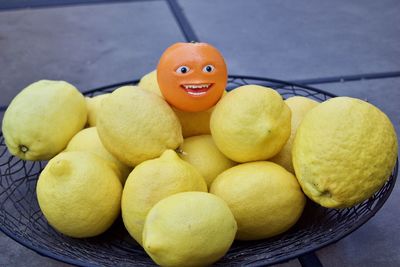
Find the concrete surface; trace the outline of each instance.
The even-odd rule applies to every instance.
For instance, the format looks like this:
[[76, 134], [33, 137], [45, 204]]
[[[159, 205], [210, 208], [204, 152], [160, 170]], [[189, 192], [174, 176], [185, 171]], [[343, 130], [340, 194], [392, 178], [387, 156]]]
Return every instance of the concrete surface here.
[[369, 72], [380, 72], [400, 69], [400, 47], [399, 43], [400, 23], [400, 17], [398, 13], [400, 9], [400, 2], [395, 0], [371, 1], [330, 1], [308, 0], [303, 1], [285, 0], [254, 0], [250, 1], [238, 0], [227, 1], [223, 0], [179, 0], [180, 3], [200, 40], [212, 43], [221, 50], [227, 60], [229, 72], [233, 74], [243, 74], [272, 77], [280, 79], [299, 79]]
[[[317, 1], [271, 0], [267, 1], [223, 0], [205, 1], [179, 0], [200, 39], [213, 44], [221, 50], [227, 61], [230, 73], [254, 75], [289, 80], [339, 75], [400, 70], [400, 1]], [[106, 84], [137, 78], [155, 68], [158, 57], [169, 44], [184, 40], [166, 5], [163, 1], [140, 2], [0, 12], [0, 105], [5, 105], [27, 84], [42, 78], [67, 80], [82, 90]], [[400, 200], [400, 191], [398, 183], [390, 198], [380, 212], [359, 230], [335, 244], [319, 251], [318, 255], [325, 266], [399, 266], [400, 229], [398, 204]], [[315, 86], [339, 95], [347, 95], [369, 100], [387, 113], [399, 133], [400, 129], [400, 78], [367, 81], [317, 85]], [[68, 266], [61, 263], [42, 257], [0, 234], [0, 266]], [[278, 266], [300, 266], [296, 260]]]
[[150, 1], [119, 4], [108, 4], [10, 11], [0, 12], [0, 86], [2, 94], [0, 98], [0, 105], [7, 104], [17, 92], [33, 81], [41, 79], [58, 79], [65, 80], [73, 84], [83, 91], [95, 87], [131, 79], [141, 76], [154, 69], [164, 49], [175, 42], [184, 40], [177, 25], [164, 1]]

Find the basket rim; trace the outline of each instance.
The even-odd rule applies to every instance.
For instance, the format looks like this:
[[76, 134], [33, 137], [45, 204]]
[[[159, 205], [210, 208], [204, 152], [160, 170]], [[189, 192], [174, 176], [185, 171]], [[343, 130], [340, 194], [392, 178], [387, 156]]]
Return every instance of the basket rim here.
[[[266, 259], [261, 259], [256, 262], [251, 264], [251, 266], [259, 267], [271, 264], [277, 264], [289, 261], [311, 252], [313, 252], [335, 243], [354, 232], [354, 231], [358, 229], [373, 217], [382, 207], [390, 196], [397, 180], [399, 164], [399, 161], [397, 157], [395, 165], [392, 171], [391, 184], [383, 198], [377, 203], [371, 212], [363, 216], [358, 222], [353, 225], [346, 231], [340, 233], [330, 240], [318, 245], [294, 253], [279, 260], [273, 261]], [[18, 243], [42, 256], [46, 257], [66, 263], [78, 266], [88, 267], [99, 266], [95, 264], [68, 257], [64, 257], [51, 251], [33, 245], [21, 236], [16, 235], [11, 231], [3, 227], [3, 224], [0, 224], [0, 231], [10, 238]], [[307, 89], [333, 97], [338, 97], [338, 96], [329, 92], [310, 86], [293, 82], [276, 79], [245, 75], [228, 75], [228, 78], [235, 79], [239, 79], [257, 81], [263, 86], [266, 82], [281, 85], [294, 86]], [[85, 95], [113, 88], [140, 83], [140, 79], [134, 79], [98, 87], [82, 92]], [[4, 136], [0, 129], [0, 138]]]

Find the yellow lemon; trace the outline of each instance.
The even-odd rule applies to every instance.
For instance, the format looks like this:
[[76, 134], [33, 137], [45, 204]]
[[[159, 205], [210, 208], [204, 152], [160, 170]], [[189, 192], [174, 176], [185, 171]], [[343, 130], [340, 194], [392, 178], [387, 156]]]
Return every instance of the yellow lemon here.
[[103, 94], [92, 97], [87, 97], [85, 98], [88, 112], [88, 120], [87, 122], [90, 127], [92, 127], [96, 126], [96, 124], [98, 113], [99, 112], [102, 100], [108, 96], [110, 94], [108, 93], [104, 94]]
[[200, 135], [186, 138], [180, 148], [180, 155], [182, 159], [188, 162], [194, 166], [200, 173], [204, 178], [208, 186], [210, 186], [212, 182], [220, 173], [229, 168], [234, 166], [236, 163], [229, 159], [223, 154], [219, 150], [216, 146], [211, 136], [212, 135]]
[[285, 144], [290, 135], [291, 112], [278, 92], [272, 89], [255, 85], [242, 86], [230, 92], [218, 102], [212, 114], [210, 123], [212, 136], [218, 148], [229, 158], [237, 162], [244, 162], [260, 160], [265, 160], [277, 154]]
[[[182, 128], [182, 133], [184, 138], [194, 136], [200, 135], [211, 134], [210, 123], [211, 115], [213, 111], [215, 106], [207, 110], [198, 112], [187, 112], [183, 111], [173, 108], [173, 109], [177, 116], [181, 124]], [[221, 98], [222, 98], [227, 94], [225, 90]]]
[[132, 168], [130, 168], [118, 160], [109, 152], [105, 148], [101, 142], [99, 137], [97, 131], [96, 127], [91, 127], [82, 130], [75, 135], [70, 141], [67, 146], [66, 151], [85, 151], [93, 153], [110, 162], [112, 167], [117, 171], [117, 174], [122, 184], [124, 183]]
[[173, 108], [173, 109], [177, 116], [181, 124], [183, 137], [187, 137], [205, 134], [210, 134], [210, 120], [212, 112], [214, 108], [205, 111], [197, 112], [187, 112], [183, 111]]
[[[181, 124], [183, 137], [187, 137], [204, 134], [210, 134], [210, 119], [213, 108], [205, 111], [199, 112], [187, 112], [183, 111], [173, 108]], [[142, 77], [138, 85], [141, 88], [154, 93], [164, 98], [160, 90], [157, 80], [157, 74], [156, 69]]]
[[389, 119], [384, 113], [371, 104], [358, 99], [347, 97], [337, 97], [324, 102], [308, 112], [297, 130], [292, 152], [294, 169], [298, 180], [305, 194], [314, 201], [325, 207], [334, 208], [350, 207], [367, 199], [383, 185], [389, 176], [394, 166], [397, 155], [397, 138], [394, 128]]
[[310, 110], [318, 105], [318, 102], [308, 98], [300, 96], [295, 96], [287, 99], [285, 102], [291, 110], [291, 134], [288, 141], [279, 153], [269, 160], [283, 166], [287, 170], [294, 174], [294, 169], [292, 163], [292, 146], [296, 131], [302, 120], [309, 110]]
[[103, 144], [110, 153], [114, 155], [117, 159], [130, 166], [134, 166], [146, 160], [158, 157], [167, 149], [176, 149], [183, 141], [180, 123], [169, 105], [160, 97], [152, 93], [134, 86], [124, 86], [116, 90], [102, 101], [101, 108], [97, 121], [97, 128], [99, 136]]
[[146, 219], [143, 234], [143, 246], [145, 250], [156, 263], [162, 266], [206, 266], [211, 264], [226, 254], [234, 239], [237, 228], [235, 220], [229, 208], [223, 200], [211, 194], [202, 192], [186, 192], [173, 195], [162, 200], [155, 205], [150, 211]]
[[51, 159], [40, 175], [37, 185], [37, 194], [39, 205], [45, 217], [51, 226], [65, 235], [77, 238], [82, 238], [95, 236], [102, 233], [110, 227], [119, 214], [122, 186], [115, 172], [111, 169], [106, 161], [96, 155], [86, 152], [64, 152]]
[[265, 161], [245, 163], [231, 168], [222, 173], [216, 178], [211, 186], [210, 192], [222, 198], [228, 205], [233, 213], [238, 225], [237, 239], [244, 240], [254, 240], [268, 238], [284, 232], [294, 225], [300, 217], [305, 205], [306, 199], [295, 177], [289, 172], [282, 167], [274, 163]]
[[163, 96], [160, 90], [157, 80], [157, 72], [158, 71], [154, 70], [153, 71], [143, 76], [138, 84], [139, 87], [146, 90], [154, 93], [158, 95], [163, 98]]
[[147, 214], [154, 204], [166, 197], [179, 192], [190, 191], [207, 191], [207, 187], [205, 181], [195, 168], [188, 163], [184, 161], [172, 150], [168, 150], [163, 153], [161, 157], [156, 159], [146, 161], [138, 165], [129, 175], [124, 188], [122, 200], [122, 214], [124, 223], [129, 233], [138, 243], [142, 244], [142, 234], [144, 222]]
[[85, 126], [87, 118], [87, 111], [85, 101], [83, 96], [75, 87], [68, 83], [63, 81], [59, 81], [41, 80], [30, 85], [24, 89], [14, 98], [4, 114], [2, 129], [6, 144], [11, 154], [25, 160], [48, 160], [63, 150], [71, 138]]

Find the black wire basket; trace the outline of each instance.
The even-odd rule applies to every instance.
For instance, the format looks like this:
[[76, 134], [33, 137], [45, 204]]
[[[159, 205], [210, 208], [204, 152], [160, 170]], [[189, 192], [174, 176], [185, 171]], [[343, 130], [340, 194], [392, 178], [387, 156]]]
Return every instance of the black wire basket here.
[[[2, 133], [0, 135], [0, 229], [7, 235], [16, 241], [42, 255], [68, 263], [81, 266], [150, 266], [154, 264], [144, 251], [129, 235], [120, 219], [105, 233], [97, 237], [85, 239], [76, 239], [67, 237], [59, 233], [49, 226], [38, 206], [36, 195], [36, 184], [38, 177], [47, 162], [39, 162], [23, 161], [11, 155], [7, 150]], [[219, 266], [264, 266], [287, 261], [304, 255], [338, 241], [358, 228], [370, 219], [383, 205], [389, 196], [395, 184], [398, 170], [398, 161], [396, 166], [384, 186], [369, 199], [354, 207], [343, 209], [329, 209], [323, 208], [309, 201], [299, 222], [287, 232], [276, 237], [259, 241], [235, 241], [228, 253], [214, 265]], [[327, 92], [307, 86], [272, 79], [234, 75], [229, 77], [227, 91], [246, 84], [258, 84], [274, 88], [285, 98], [297, 95], [308, 97], [320, 102], [336, 96]], [[134, 84], [139, 81], [135, 80], [98, 88], [88, 91], [84, 95], [92, 96], [112, 91], [120, 86]]]

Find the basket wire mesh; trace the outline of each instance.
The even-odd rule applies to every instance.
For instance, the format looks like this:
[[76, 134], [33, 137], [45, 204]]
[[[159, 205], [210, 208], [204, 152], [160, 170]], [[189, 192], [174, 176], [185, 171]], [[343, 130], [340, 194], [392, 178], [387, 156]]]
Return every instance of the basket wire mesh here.
[[[47, 162], [39, 162], [23, 161], [11, 155], [7, 150], [2, 133], [0, 135], [0, 229], [7, 235], [16, 241], [42, 255], [75, 265], [84, 266], [150, 266], [155, 265], [144, 251], [129, 235], [123, 225], [120, 217], [110, 229], [98, 237], [83, 239], [76, 239], [67, 237], [59, 233], [49, 226], [38, 206], [36, 195], [36, 182], [41, 171], [45, 166]], [[298, 223], [287, 232], [276, 237], [259, 241], [235, 241], [228, 253], [214, 265], [219, 266], [233, 265], [262, 266], [284, 262], [321, 248], [338, 241], [358, 228], [372, 217], [383, 205], [389, 196], [394, 186], [398, 170], [398, 161], [396, 166], [384, 186], [369, 199], [356, 206], [344, 209], [327, 209], [308, 201], [304, 212]], [[231, 75], [228, 80], [227, 91], [246, 84], [258, 84], [274, 88], [285, 98], [297, 95], [308, 97], [321, 102], [336, 96], [327, 92], [307, 86], [271, 79], [245, 76]], [[137, 84], [136, 80], [98, 88], [88, 91], [85, 95], [92, 96], [112, 91], [122, 85]]]

